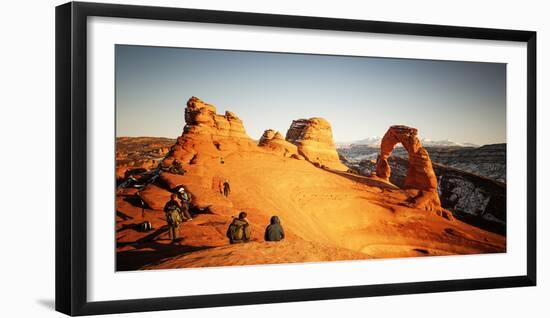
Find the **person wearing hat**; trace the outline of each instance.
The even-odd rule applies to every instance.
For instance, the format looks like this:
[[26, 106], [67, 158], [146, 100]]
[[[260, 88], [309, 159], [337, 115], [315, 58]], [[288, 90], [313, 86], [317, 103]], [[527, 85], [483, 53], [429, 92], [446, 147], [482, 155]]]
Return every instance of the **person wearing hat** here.
[[183, 186], [181, 186], [177, 191], [181, 204], [180, 206], [180, 210], [181, 216], [184, 221], [191, 221], [192, 217], [189, 211], [190, 207], [191, 195], [187, 192]]

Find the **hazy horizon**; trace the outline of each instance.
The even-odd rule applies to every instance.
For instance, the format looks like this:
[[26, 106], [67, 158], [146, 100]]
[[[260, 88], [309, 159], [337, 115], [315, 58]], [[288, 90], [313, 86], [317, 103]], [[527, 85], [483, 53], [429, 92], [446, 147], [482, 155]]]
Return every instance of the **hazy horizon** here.
[[485, 63], [295, 54], [116, 45], [116, 137], [160, 137], [175, 138], [183, 133], [185, 103], [193, 95], [217, 107], [217, 113], [232, 111], [243, 120], [246, 131], [251, 138], [259, 139], [265, 129], [276, 129], [284, 135], [293, 120], [300, 118], [324, 117], [331, 123], [335, 142], [351, 142], [375, 136], [382, 136], [391, 125], [402, 124], [418, 128], [420, 137], [436, 141], [443, 140], [481, 145], [506, 142], [506, 64]]

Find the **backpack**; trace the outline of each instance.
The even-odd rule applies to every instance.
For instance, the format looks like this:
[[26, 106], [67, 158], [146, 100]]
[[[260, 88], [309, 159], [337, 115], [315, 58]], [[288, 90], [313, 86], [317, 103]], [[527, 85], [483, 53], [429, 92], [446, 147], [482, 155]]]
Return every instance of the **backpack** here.
[[229, 227], [227, 231], [226, 235], [233, 243], [233, 241], [237, 241], [248, 240], [250, 237], [248, 226], [248, 223], [240, 222], [237, 224], [234, 222], [232, 222]]
[[177, 226], [183, 222], [182, 217], [181, 217], [179, 208], [178, 208], [174, 205], [169, 208], [169, 209], [166, 213], [166, 215], [167, 221], [170, 226]]

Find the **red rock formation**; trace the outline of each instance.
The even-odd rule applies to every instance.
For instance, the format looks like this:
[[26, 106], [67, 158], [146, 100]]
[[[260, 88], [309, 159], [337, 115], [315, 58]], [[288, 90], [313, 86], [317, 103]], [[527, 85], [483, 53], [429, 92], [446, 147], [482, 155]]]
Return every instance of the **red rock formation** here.
[[[178, 161], [186, 172], [182, 175], [174, 174], [168, 171], [162, 172], [159, 179], [165, 188], [173, 189], [183, 184], [194, 197], [194, 205], [200, 208], [207, 208], [218, 213], [231, 213], [232, 203], [219, 194], [218, 183], [213, 179], [223, 177], [224, 168], [231, 156], [241, 156], [246, 152], [258, 150], [256, 143], [247, 135], [242, 122], [233, 112], [227, 112], [223, 115], [217, 114], [214, 106], [206, 103], [196, 97], [192, 97], [188, 100], [185, 112], [185, 118], [186, 124], [182, 134], [171, 148], [169, 154], [161, 163], [163, 167], [168, 168]], [[161, 207], [157, 201], [165, 203], [156, 192], [162, 192], [154, 188], [147, 190], [152, 193], [144, 192], [142, 198], [150, 206]], [[170, 192], [164, 191], [165, 196]]]
[[437, 190], [437, 179], [433, 170], [431, 161], [427, 152], [422, 146], [420, 141], [417, 136], [417, 129], [405, 126], [391, 126], [384, 136], [381, 143], [381, 149], [376, 168], [376, 173], [378, 177], [388, 180], [391, 172], [387, 159], [397, 144], [401, 143], [408, 153], [409, 159], [409, 166], [407, 176], [404, 183], [406, 188], [410, 188], [428, 191]]
[[437, 179], [429, 156], [427, 152], [423, 147], [417, 135], [417, 128], [399, 125], [390, 127], [382, 139], [380, 149], [380, 154], [377, 161], [376, 172], [377, 176], [389, 182], [389, 178], [391, 173], [391, 169], [388, 162], [388, 158], [396, 145], [396, 144], [401, 143], [408, 153], [409, 165], [408, 171], [404, 183], [405, 188], [420, 190], [413, 199], [415, 205], [427, 210], [440, 210], [440, 201], [437, 192]]
[[[150, 184], [139, 194], [147, 204], [145, 211], [131, 200], [137, 189], [125, 189], [116, 194], [116, 235], [117, 243], [117, 270], [155, 268], [167, 260], [163, 268], [214, 266], [362, 259], [373, 257], [377, 258], [506, 252], [506, 237], [478, 229], [463, 222], [451, 222], [441, 217], [434, 217], [416, 206], [436, 207], [437, 192], [413, 189], [401, 190], [378, 186], [371, 178], [316, 168], [308, 162], [274, 155], [262, 146], [281, 139], [278, 134], [269, 130], [258, 147], [243, 131], [230, 129], [233, 117], [216, 115], [214, 109], [205, 106], [200, 110], [195, 101], [190, 106], [188, 122], [183, 135], [179, 138], [166, 161], [178, 159], [188, 169], [183, 175], [164, 171], [154, 184]], [[206, 209], [213, 213], [195, 214], [193, 220], [180, 225], [181, 245], [170, 243], [167, 233], [135, 231], [137, 222], [150, 221], [157, 230], [167, 224], [162, 208], [169, 198], [170, 190], [182, 184], [192, 195], [193, 208]], [[252, 239], [250, 243], [229, 246], [225, 233], [233, 217], [241, 211], [246, 211], [250, 222]], [[262, 242], [265, 227], [273, 215], [278, 215], [283, 222], [286, 236], [282, 248], [272, 250], [273, 243]], [[301, 146], [308, 146], [301, 141], [321, 136], [322, 129], [314, 130], [307, 121], [300, 131], [294, 124], [289, 134]], [[231, 195], [225, 196], [219, 187], [226, 179], [231, 185]], [[222, 129], [214, 120], [224, 118], [229, 126]], [[388, 141], [404, 142], [400, 135], [388, 136]], [[453, 216], [440, 209], [434, 211], [444, 217]], [[384, 148], [388, 154], [394, 148], [386, 142]], [[326, 151], [332, 143], [330, 137], [329, 142], [321, 143]], [[162, 247], [151, 251], [151, 245]], [[413, 200], [416, 205], [412, 206], [406, 203]]]
[[293, 121], [286, 135], [286, 140], [296, 145], [299, 153], [308, 161], [322, 165], [334, 170], [347, 171], [348, 168], [340, 161], [333, 139], [331, 126], [329, 122], [322, 118], [311, 118], [309, 119], [299, 119]]
[[232, 112], [226, 111], [224, 116], [216, 114], [216, 108], [212, 105], [206, 103], [194, 96], [189, 99], [185, 113], [186, 127], [185, 125], [184, 133], [203, 134], [219, 137], [244, 138], [249, 140], [249, 138], [246, 134], [242, 121]]
[[178, 137], [176, 144], [172, 146], [170, 154], [164, 163], [170, 165], [173, 159], [177, 159], [184, 164], [195, 163], [199, 160], [217, 158], [223, 157], [223, 153], [228, 151], [245, 150], [255, 146], [253, 140], [247, 135], [242, 122], [234, 113], [227, 111], [224, 116], [217, 114], [214, 106], [206, 103], [194, 96], [189, 99], [185, 113], [185, 118], [186, 124], [182, 136]]
[[282, 155], [286, 157], [290, 157], [294, 155], [298, 156], [297, 146], [285, 140], [283, 136], [277, 131], [271, 129], [267, 129], [263, 134], [260, 140], [258, 145], [263, 148], [268, 150]]

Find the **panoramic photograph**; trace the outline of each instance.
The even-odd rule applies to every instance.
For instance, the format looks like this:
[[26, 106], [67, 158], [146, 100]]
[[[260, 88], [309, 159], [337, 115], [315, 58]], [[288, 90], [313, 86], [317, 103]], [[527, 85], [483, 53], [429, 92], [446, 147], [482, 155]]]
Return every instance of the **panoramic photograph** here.
[[124, 271], [359, 260], [497, 253], [506, 253], [506, 64], [473, 62], [222, 50], [210, 49], [115, 45], [116, 170], [115, 211], [105, 211], [115, 215], [116, 271]]

